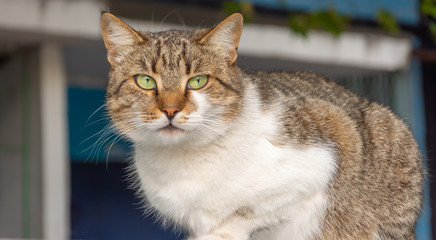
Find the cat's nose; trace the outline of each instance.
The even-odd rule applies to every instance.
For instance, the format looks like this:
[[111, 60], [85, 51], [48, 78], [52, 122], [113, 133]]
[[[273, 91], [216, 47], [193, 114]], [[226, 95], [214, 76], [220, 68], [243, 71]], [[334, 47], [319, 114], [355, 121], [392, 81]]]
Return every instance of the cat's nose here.
[[171, 121], [180, 110], [180, 107], [178, 106], [174, 106], [174, 105], [172, 106], [163, 106], [161, 109], [161, 111], [165, 113], [168, 119]]

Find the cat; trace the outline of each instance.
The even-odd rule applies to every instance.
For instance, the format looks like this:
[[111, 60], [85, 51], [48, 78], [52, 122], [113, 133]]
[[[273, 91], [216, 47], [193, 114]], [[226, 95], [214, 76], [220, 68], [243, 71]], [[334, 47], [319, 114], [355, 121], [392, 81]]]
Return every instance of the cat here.
[[142, 196], [163, 224], [170, 223], [187, 232], [189, 240], [248, 240], [333, 239], [414, 239], [416, 221], [421, 209], [422, 190], [424, 171], [418, 147], [408, 127], [387, 108], [361, 98], [319, 75], [301, 72], [285, 73], [244, 73], [236, 64], [238, 47], [243, 25], [242, 13], [234, 13], [211, 29], [155, 32], [140, 32], [134, 30], [112, 14], [104, 12], [101, 16], [101, 28], [110, 68], [107, 90], [107, 106], [113, 125], [135, 145], [133, 166]]

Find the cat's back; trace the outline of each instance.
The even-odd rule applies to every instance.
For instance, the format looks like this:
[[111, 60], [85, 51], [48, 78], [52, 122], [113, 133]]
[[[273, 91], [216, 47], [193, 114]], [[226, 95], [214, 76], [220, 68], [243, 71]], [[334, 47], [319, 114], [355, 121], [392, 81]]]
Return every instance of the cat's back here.
[[[313, 145], [332, 146], [337, 157], [337, 173], [329, 188], [332, 209], [327, 214], [326, 228], [323, 232], [323, 239], [341, 239], [352, 236], [363, 239], [367, 231], [358, 229], [375, 229], [379, 237], [393, 236], [397, 239], [412, 239], [414, 235], [414, 228], [421, 206], [423, 175], [423, 167], [418, 147], [408, 126], [391, 111], [387, 108], [362, 98], [331, 81], [317, 74], [299, 72], [289, 73], [272, 73], [256, 72], [249, 77], [255, 85], [265, 111], [275, 111], [279, 117], [286, 141], [303, 146]], [[350, 227], [346, 232], [341, 226], [345, 221]]]
[[340, 107], [354, 109], [359, 106], [365, 106], [368, 102], [364, 99], [360, 98], [355, 94], [321, 75], [313, 73], [303, 72], [258, 72], [250, 74], [251, 81], [257, 86], [259, 94], [263, 101], [270, 103], [277, 101], [283, 101], [292, 103], [296, 103], [310, 99], [317, 99], [321, 101], [325, 101], [331, 103]]

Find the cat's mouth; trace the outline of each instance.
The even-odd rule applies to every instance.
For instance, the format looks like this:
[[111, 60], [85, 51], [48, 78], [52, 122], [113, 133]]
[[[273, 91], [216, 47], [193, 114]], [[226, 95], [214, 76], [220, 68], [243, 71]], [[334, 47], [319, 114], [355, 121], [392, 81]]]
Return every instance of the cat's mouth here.
[[168, 125], [164, 127], [159, 129], [158, 131], [165, 135], [174, 136], [176, 136], [184, 132], [184, 130], [175, 126], [171, 124]]

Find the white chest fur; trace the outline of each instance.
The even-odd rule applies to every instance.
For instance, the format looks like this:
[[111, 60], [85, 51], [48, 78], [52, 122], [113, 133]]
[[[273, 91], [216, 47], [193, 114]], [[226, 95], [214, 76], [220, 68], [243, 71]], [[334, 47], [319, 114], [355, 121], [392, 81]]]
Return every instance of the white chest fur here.
[[318, 230], [318, 222], [323, 216], [327, 202], [324, 192], [336, 169], [336, 161], [331, 149], [325, 146], [300, 147], [289, 145], [276, 146], [270, 140], [277, 136], [277, 124], [272, 113], [261, 117], [258, 109], [251, 109], [250, 114], [242, 118], [224, 138], [217, 142], [198, 148], [194, 146], [190, 149], [183, 148], [149, 149], [145, 146], [135, 145], [135, 166], [143, 189], [151, 206], [157, 210], [164, 220], [169, 219], [178, 225], [188, 229], [195, 235], [206, 234], [238, 209], [249, 208], [256, 217], [257, 224], [271, 229], [255, 235], [255, 239], [291, 239], [282, 237], [291, 235], [303, 240]]
[[[317, 212], [312, 214], [312, 218], [322, 218], [322, 209], [325, 205], [323, 194], [335, 170], [335, 161], [329, 149], [318, 147], [312, 147], [304, 149], [295, 149], [290, 146], [284, 147], [276, 147], [264, 137], [253, 136], [245, 138], [231, 139], [224, 145], [209, 147], [200, 151], [193, 152], [176, 150], [163, 152], [148, 152], [136, 151], [136, 167], [144, 190], [151, 205], [155, 208], [165, 217], [199, 234], [206, 232], [218, 224], [225, 218], [241, 207], [249, 207], [258, 216], [278, 213], [278, 220], [292, 220], [298, 227], [310, 212], [298, 212], [302, 204], [313, 202], [314, 206], [304, 206], [308, 210], [313, 209]], [[312, 224], [313, 228], [310, 232], [314, 231], [316, 224]], [[299, 217], [303, 219], [294, 219]]]

